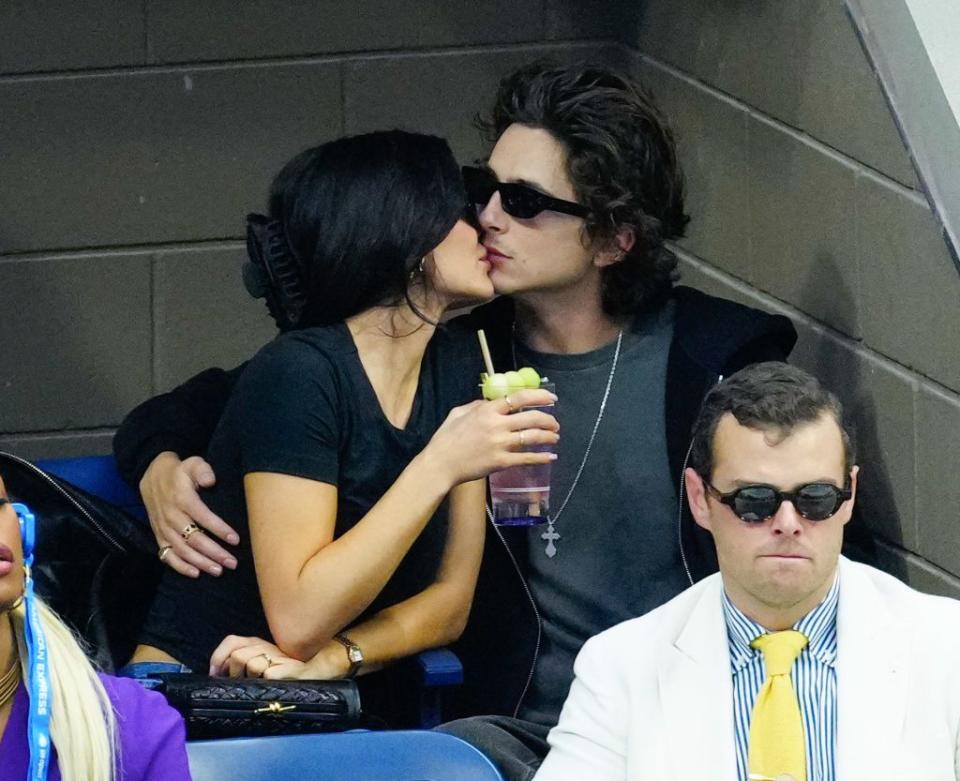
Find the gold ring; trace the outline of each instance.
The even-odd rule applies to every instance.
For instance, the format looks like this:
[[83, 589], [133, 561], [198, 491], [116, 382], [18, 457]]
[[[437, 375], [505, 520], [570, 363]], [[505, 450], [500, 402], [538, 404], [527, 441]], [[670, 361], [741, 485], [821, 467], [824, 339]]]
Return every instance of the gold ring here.
[[171, 545], [164, 545], [159, 548], [158, 553], [159, 560], [162, 562], [165, 561], [166, 556], [168, 555], [172, 547]]
[[268, 668], [272, 666], [277, 663], [265, 652], [258, 655], [264, 657], [267, 663]]
[[192, 535], [196, 533], [201, 531], [200, 527], [196, 524], [191, 522], [191, 523], [184, 527], [181, 532], [181, 536], [184, 541], [188, 541]]
[[519, 445], [520, 449], [523, 449], [525, 445], [525, 438], [524, 431], [521, 430], [517, 432], [519, 436]]
[[509, 396], [510, 395], [504, 395], [503, 398], [506, 403], [507, 404], [510, 411], [514, 411], [514, 406]]

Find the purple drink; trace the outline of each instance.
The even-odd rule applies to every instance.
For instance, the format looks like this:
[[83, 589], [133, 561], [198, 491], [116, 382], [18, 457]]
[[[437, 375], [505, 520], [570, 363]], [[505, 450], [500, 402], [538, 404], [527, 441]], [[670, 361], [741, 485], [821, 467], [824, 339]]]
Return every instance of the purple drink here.
[[[511, 467], [489, 475], [493, 522], [498, 525], [509, 526], [533, 526], [546, 523], [548, 518], [552, 461], [547, 463]], [[554, 452], [554, 445], [529, 445], [522, 448], [526, 452]], [[527, 407], [523, 409], [536, 409], [552, 415], [556, 410], [555, 406], [542, 407]], [[540, 387], [555, 393], [554, 384], [543, 381]]]
[[[546, 523], [549, 506], [550, 484], [552, 463], [513, 467], [490, 474], [489, 479], [494, 524], [511, 526], [527, 526]], [[551, 446], [533, 446], [524, 449], [530, 451], [551, 452]]]

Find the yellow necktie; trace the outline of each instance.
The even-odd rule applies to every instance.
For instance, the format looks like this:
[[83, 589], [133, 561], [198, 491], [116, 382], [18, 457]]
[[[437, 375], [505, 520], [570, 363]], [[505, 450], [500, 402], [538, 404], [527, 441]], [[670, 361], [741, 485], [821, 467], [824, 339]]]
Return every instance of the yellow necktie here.
[[777, 781], [806, 781], [806, 763], [804, 729], [798, 700], [791, 681], [790, 672], [795, 660], [808, 642], [808, 638], [798, 631], [789, 630], [759, 636], [750, 645], [764, 654], [767, 677], [757, 697], [752, 713], [750, 725], [748, 765], [750, 779]]

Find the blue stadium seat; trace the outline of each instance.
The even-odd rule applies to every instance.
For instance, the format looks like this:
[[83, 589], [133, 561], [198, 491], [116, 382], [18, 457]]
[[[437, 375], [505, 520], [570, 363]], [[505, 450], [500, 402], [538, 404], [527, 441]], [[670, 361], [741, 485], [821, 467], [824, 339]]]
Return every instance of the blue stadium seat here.
[[117, 469], [115, 459], [110, 455], [40, 460], [35, 462], [38, 467], [88, 492], [141, 517], [146, 517], [139, 494], [124, 482]]
[[190, 742], [187, 746], [193, 781], [274, 781], [278, 779], [296, 779], [300, 781], [503, 781], [501, 774], [479, 750], [452, 735], [423, 731], [390, 731], [286, 736]]

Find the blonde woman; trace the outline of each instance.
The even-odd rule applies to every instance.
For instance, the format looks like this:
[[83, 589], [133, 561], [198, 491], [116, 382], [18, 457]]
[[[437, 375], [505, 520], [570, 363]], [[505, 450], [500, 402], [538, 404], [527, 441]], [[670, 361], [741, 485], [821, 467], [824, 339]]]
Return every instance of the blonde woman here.
[[33, 534], [32, 519], [26, 512], [18, 517], [0, 478], [0, 776], [4, 779], [27, 779], [33, 781], [175, 781], [190, 778], [185, 749], [183, 724], [178, 714], [169, 707], [161, 695], [144, 690], [136, 682], [96, 673], [68, 627], [34, 594], [28, 568], [32, 561]]

